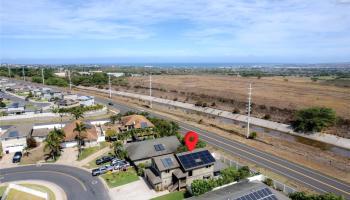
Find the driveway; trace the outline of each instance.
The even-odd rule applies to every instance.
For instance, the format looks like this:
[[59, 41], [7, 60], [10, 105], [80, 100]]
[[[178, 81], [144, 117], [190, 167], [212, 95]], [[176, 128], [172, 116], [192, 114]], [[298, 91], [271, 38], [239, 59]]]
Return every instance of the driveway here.
[[169, 193], [170, 192], [166, 191], [157, 192], [151, 188], [147, 182], [143, 179], [141, 178], [140, 180], [124, 185], [111, 189], [110, 190], [110, 197], [113, 199], [111, 200], [129, 199], [146, 200]]
[[58, 164], [64, 164], [75, 165], [75, 167], [78, 163], [77, 159], [78, 153], [78, 149], [75, 147], [71, 147], [73, 148], [64, 148], [62, 152], [61, 151], [61, 156], [59, 158], [56, 162]]
[[18, 165], [17, 163], [12, 163], [12, 160], [14, 153], [9, 153], [11, 154], [4, 154], [1, 160], [0, 161], [0, 169], [3, 168], [14, 167]]

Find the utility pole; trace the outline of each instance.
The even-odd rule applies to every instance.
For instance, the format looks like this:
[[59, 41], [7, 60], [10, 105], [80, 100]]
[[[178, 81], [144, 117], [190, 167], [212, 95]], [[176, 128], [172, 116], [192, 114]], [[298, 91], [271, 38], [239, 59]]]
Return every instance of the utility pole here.
[[72, 84], [71, 83], [71, 79], [70, 70], [68, 70], [69, 86], [70, 90], [71, 93]]
[[108, 73], [109, 83], [109, 98], [113, 97], [112, 96], [111, 89], [111, 75], [112, 74]]
[[10, 66], [8, 64], [8, 69], [9, 79], [11, 77], [11, 73]]
[[250, 134], [250, 121], [251, 105], [251, 92], [252, 90], [251, 83], [249, 84], [248, 93], [248, 103], [247, 108], [248, 106], [247, 110], [248, 108], [247, 124], [247, 136], [246, 134], [247, 139], [249, 138]]
[[152, 108], [152, 78], [151, 73], [150, 71], [149, 82], [149, 89], [150, 103], [150, 108]]
[[23, 68], [22, 66], [22, 70], [23, 80], [26, 81], [25, 76], [24, 66]]
[[41, 69], [42, 79], [42, 84], [44, 85], [45, 84], [44, 73], [44, 68]]

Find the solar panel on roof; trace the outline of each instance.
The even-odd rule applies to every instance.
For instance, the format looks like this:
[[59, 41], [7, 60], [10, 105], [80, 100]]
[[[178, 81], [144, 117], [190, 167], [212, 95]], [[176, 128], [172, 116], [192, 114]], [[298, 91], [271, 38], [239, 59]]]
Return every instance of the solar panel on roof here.
[[147, 122], [141, 122], [141, 128], [147, 128], [148, 126]]
[[196, 167], [213, 163], [215, 160], [208, 150], [204, 150], [204, 151], [189, 153], [190, 154], [180, 155], [178, 157], [180, 162], [185, 169], [195, 168]]
[[158, 144], [154, 145], [154, 147], [156, 151], [161, 151], [165, 150], [165, 148], [163, 144]]
[[236, 200], [277, 200], [276, 196], [267, 188], [264, 188], [257, 191], [254, 191], [250, 193], [240, 197], [241, 198], [236, 198]]

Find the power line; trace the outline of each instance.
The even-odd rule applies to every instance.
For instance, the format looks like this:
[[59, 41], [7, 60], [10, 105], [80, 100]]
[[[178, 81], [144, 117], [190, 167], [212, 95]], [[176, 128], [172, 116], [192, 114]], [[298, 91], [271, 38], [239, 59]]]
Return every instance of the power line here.
[[150, 72], [149, 81], [149, 89], [150, 103], [150, 108], [152, 108], [152, 77]]
[[250, 121], [251, 105], [251, 96], [252, 92], [251, 92], [252, 90], [251, 83], [249, 84], [248, 93], [248, 103], [247, 107], [248, 111], [247, 122], [247, 133], [246, 137], [249, 138], [250, 134]]
[[111, 75], [112, 74], [108, 73], [109, 81], [109, 98], [113, 97], [112, 96], [111, 89]]
[[41, 69], [42, 77], [42, 84], [45, 85], [44, 72], [44, 68]]
[[72, 86], [71, 79], [70, 70], [68, 70], [69, 86], [70, 90], [71, 93], [71, 91]]

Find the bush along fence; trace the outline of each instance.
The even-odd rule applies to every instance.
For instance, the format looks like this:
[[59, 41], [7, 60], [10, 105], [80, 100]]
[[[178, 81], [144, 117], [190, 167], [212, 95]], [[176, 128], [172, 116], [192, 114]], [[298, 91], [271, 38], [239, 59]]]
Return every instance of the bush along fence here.
[[[265, 184], [277, 190], [282, 192], [287, 195], [298, 191], [296, 189], [285, 184], [276, 180], [274, 180], [264, 175]], [[216, 153], [215, 156], [215, 158], [226, 164], [231, 167], [233, 167], [236, 169], [238, 169], [244, 166], [236, 161], [226, 158], [226, 157]], [[251, 169], [250, 168], [251, 173], [256, 175], [261, 173]]]

